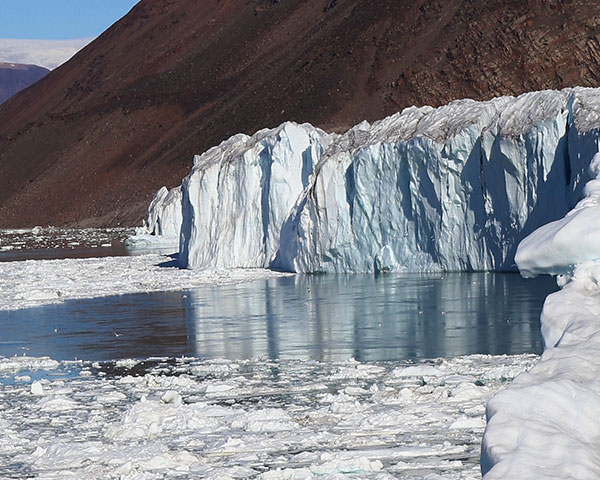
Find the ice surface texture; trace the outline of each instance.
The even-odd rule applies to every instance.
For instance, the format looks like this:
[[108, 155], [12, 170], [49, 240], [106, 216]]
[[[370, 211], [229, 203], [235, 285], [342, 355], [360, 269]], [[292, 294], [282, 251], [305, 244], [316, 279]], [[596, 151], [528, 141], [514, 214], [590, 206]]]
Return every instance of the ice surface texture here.
[[136, 248], [165, 247], [176, 246], [178, 249], [182, 219], [182, 211], [181, 204], [182, 196], [181, 187], [177, 187], [169, 190], [164, 186], [155, 193], [149, 207], [147, 217], [142, 227], [136, 228], [136, 234], [127, 239], [126, 246]]
[[46, 358], [0, 358], [0, 478], [153, 480], [158, 479], [244, 479], [277, 480], [293, 479], [414, 480], [442, 478], [446, 480], [475, 480], [480, 477], [478, 462], [480, 437], [485, 425], [483, 404], [514, 375], [530, 366], [535, 356], [472, 356], [408, 365], [404, 363], [367, 364], [358, 362], [272, 361], [264, 358], [234, 362], [223, 360], [173, 359], [122, 360], [108, 363], [56, 362]]
[[182, 222], [179, 265], [189, 268], [240, 267], [267, 267], [296, 272], [349, 272], [513, 269], [517, 243], [536, 228], [562, 216], [574, 206], [581, 195], [591, 157], [596, 152], [600, 123], [600, 89], [577, 88], [560, 91], [543, 91], [479, 102], [461, 99], [439, 108], [413, 107], [370, 125], [364, 121], [343, 135], [328, 134], [307, 124], [299, 125], [289, 122], [274, 129], [261, 131], [250, 137], [239, 134], [195, 158], [195, 165], [182, 184]]
[[485, 479], [588, 479], [600, 477], [600, 460], [598, 453], [600, 446], [600, 356], [600, 216], [599, 197], [600, 153], [591, 162], [590, 173], [594, 178], [585, 185], [585, 198], [562, 219], [541, 227], [520, 243], [516, 258], [522, 273], [530, 276], [542, 273], [563, 274], [559, 279], [564, 288], [546, 299], [541, 317], [545, 351], [539, 363], [528, 372], [517, 377], [509, 388], [495, 396], [487, 407], [488, 424], [484, 438], [481, 463]]

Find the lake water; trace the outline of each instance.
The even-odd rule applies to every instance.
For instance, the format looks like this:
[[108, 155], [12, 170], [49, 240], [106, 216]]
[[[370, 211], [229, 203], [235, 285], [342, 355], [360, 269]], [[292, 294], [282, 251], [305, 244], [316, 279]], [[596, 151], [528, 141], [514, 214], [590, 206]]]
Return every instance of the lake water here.
[[546, 277], [526, 281], [516, 274], [482, 273], [449, 273], [445, 274], [333, 275], [296, 276], [258, 281], [238, 285], [207, 287], [189, 291], [140, 294], [67, 301], [61, 304], [11, 311], [0, 312], [0, 355], [47, 355], [58, 360], [81, 358], [88, 360], [186, 356], [235, 359], [263, 358], [285, 360], [294, 359], [327, 361], [354, 358], [360, 361], [394, 361], [457, 356], [477, 353], [496, 354], [541, 353], [542, 345], [539, 329], [539, 316], [545, 296], [557, 289], [554, 279]]

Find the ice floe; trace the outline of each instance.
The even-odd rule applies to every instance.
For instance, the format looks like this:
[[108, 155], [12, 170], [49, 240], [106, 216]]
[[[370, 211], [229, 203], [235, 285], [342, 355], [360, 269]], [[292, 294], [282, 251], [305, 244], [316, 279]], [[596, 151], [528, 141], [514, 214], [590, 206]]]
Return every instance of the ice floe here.
[[[479, 479], [479, 443], [484, 426], [484, 405], [487, 399], [535, 361], [536, 356], [487, 356], [477, 355], [451, 359], [437, 359], [418, 364], [395, 363], [363, 364], [355, 361], [335, 362], [249, 360], [243, 361], [180, 359], [149, 359], [140, 361], [95, 363], [81, 362], [51, 362], [47, 359], [26, 359], [0, 358], [0, 478], [157, 479], [161, 478], [262, 479], [421, 479], [426, 478]], [[41, 375], [42, 379], [31, 382], [17, 381], [16, 376]]]
[[265, 269], [244, 269], [199, 271], [181, 270], [172, 257], [152, 254], [138, 256], [48, 260], [33, 260], [6, 262], [0, 262], [0, 310], [8, 310], [62, 302], [69, 299], [96, 297], [155, 291], [182, 290], [201, 286], [230, 284], [285, 275]]

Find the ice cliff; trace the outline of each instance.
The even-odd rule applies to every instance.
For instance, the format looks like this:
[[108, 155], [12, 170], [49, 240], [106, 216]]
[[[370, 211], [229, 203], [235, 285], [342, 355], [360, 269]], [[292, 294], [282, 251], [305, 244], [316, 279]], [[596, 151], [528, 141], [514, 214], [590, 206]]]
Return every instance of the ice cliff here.
[[334, 143], [317, 165], [311, 184], [303, 193], [283, 227], [280, 250], [272, 266], [286, 270], [302, 272], [361, 272], [399, 270], [503, 270], [512, 268], [516, 244], [534, 228], [564, 214], [577, 198], [584, 166], [592, 155], [577, 131], [575, 109], [590, 92], [580, 91], [528, 93], [517, 98], [504, 97], [485, 102], [461, 100], [439, 108], [411, 108], [371, 125], [359, 125]]
[[514, 256], [518, 243], [536, 228], [563, 216], [581, 197], [590, 159], [595, 152], [600, 124], [600, 90], [577, 88], [560, 91], [532, 92], [516, 97], [501, 97], [485, 102], [458, 100], [440, 108], [414, 107], [372, 124], [363, 122], [342, 135], [328, 134], [309, 125], [288, 122], [275, 129], [261, 131], [251, 137], [239, 134], [195, 158], [195, 165], [182, 184], [182, 219], [179, 265], [189, 268], [266, 267], [295, 272], [352, 272], [454, 270], [514, 270]]
[[487, 408], [488, 423], [483, 442], [481, 464], [485, 480], [510, 479], [587, 479], [600, 478], [600, 366], [600, 248], [598, 242], [600, 231], [600, 153], [591, 162], [590, 171], [593, 178], [585, 186], [585, 197], [563, 218], [541, 227], [520, 243], [516, 258], [520, 269], [529, 276], [544, 273], [558, 274], [562, 289], [546, 298], [541, 318], [545, 350], [539, 362], [529, 372], [519, 375], [508, 388], [491, 399]]
[[126, 246], [135, 248], [174, 247], [179, 248], [180, 233], [182, 221], [182, 196], [181, 187], [177, 187], [169, 190], [164, 186], [155, 193], [149, 207], [147, 217], [142, 227], [136, 228], [136, 234], [127, 239]]
[[277, 128], [261, 130], [251, 137], [242, 134], [236, 135], [194, 159], [194, 166], [191, 173], [183, 180], [182, 189], [183, 222], [181, 228], [181, 238], [179, 262], [182, 267], [197, 268], [269, 267], [279, 248], [281, 228], [299, 195], [309, 184], [314, 166], [334, 137], [307, 124], [299, 125], [288, 121]]

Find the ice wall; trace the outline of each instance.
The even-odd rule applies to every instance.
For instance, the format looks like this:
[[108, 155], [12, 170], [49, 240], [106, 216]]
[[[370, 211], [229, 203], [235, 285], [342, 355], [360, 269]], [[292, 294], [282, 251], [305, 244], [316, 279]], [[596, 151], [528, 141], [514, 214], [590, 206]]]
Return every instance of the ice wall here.
[[279, 247], [281, 226], [301, 192], [307, 185], [315, 164], [334, 137], [307, 124], [303, 125], [287, 122], [277, 128], [261, 130], [251, 137], [240, 134], [196, 157], [192, 171], [182, 182], [183, 202], [183, 218], [179, 262], [183, 268], [269, 267]]
[[147, 217], [142, 227], [136, 228], [136, 234], [126, 240], [126, 245], [133, 248], [166, 247], [173, 246], [176, 251], [179, 247], [180, 235], [180, 231], [182, 223], [182, 192], [180, 186], [169, 190], [164, 186], [155, 193], [148, 210]]
[[176, 237], [179, 238], [182, 221], [182, 211], [181, 207], [182, 196], [181, 187], [177, 187], [169, 190], [165, 187], [161, 187], [156, 193], [150, 205], [147, 217], [146, 224], [147, 233], [153, 235]]
[[180, 260], [181, 266], [190, 268], [263, 266], [295, 272], [345, 272], [513, 269], [517, 243], [540, 225], [561, 217], [575, 204], [581, 194], [582, 182], [587, 179], [586, 167], [596, 149], [599, 90], [578, 88], [561, 91], [544, 91], [480, 102], [461, 100], [440, 108], [412, 107], [372, 125], [363, 122], [340, 137], [331, 137], [308, 125], [285, 124], [277, 129], [263, 131], [252, 137], [236, 136], [200, 157], [191, 175], [183, 182], [183, 227]]
[[540, 228], [520, 243], [517, 254], [518, 267], [530, 276], [542, 273], [560, 274], [559, 281], [563, 288], [546, 299], [541, 318], [545, 350], [540, 361], [529, 372], [519, 375], [508, 388], [491, 399], [487, 408], [488, 422], [482, 447], [481, 465], [485, 480], [512, 479], [587, 479], [600, 478], [600, 328], [600, 250], [598, 243], [600, 232], [600, 153], [591, 162], [590, 173], [594, 177], [585, 187], [585, 198], [563, 218]]
[[275, 129], [262, 130], [251, 137], [239, 134], [195, 158], [194, 168], [182, 185], [182, 222], [179, 265], [188, 268], [266, 267], [295, 272], [356, 272], [456, 270], [514, 270], [514, 255], [519, 241], [540, 226], [561, 217], [580, 200], [590, 158], [596, 152], [600, 121], [600, 89], [577, 88], [560, 91], [533, 92], [516, 97], [501, 97], [485, 102], [458, 100], [440, 108], [412, 107], [371, 125], [363, 121], [343, 135], [328, 134], [307, 124], [299, 125], [288, 122]]
[[335, 142], [318, 164], [310, 186], [303, 194], [283, 227], [280, 250], [273, 267], [296, 272], [361, 272], [403, 270], [505, 270], [514, 268], [514, 254], [518, 242], [535, 228], [565, 214], [579, 197], [586, 166], [596, 149], [597, 130], [581, 135], [600, 124], [588, 114], [578, 127], [578, 111], [599, 95], [598, 90], [576, 90], [532, 92], [516, 98], [504, 97], [485, 102], [461, 100], [439, 108], [411, 108], [371, 125], [359, 125]]

